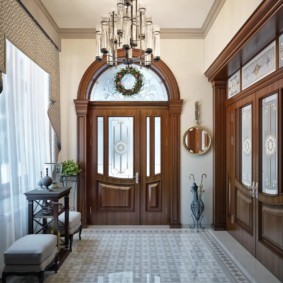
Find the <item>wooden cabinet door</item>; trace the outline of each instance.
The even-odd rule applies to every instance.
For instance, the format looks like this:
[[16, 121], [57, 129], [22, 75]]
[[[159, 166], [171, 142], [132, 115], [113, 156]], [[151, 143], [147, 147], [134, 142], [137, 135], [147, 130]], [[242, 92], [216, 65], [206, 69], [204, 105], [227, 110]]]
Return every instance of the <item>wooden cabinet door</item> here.
[[282, 235], [283, 221], [282, 163], [282, 96], [281, 98], [283, 84], [274, 83], [228, 106], [226, 110], [227, 124], [227, 169], [226, 173], [227, 179], [227, 217], [228, 229], [233, 236], [240, 242], [257, 258], [273, 272], [278, 278], [282, 278], [283, 274], [282, 269], [278, 266], [283, 266], [283, 239]]
[[136, 107], [122, 109], [118, 107], [109, 108], [105, 107], [102, 109], [94, 109], [90, 111], [91, 138], [91, 172], [90, 183], [91, 187], [90, 204], [91, 202], [90, 221], [91, 224], [124, 224], [168, 224], [167, 213], [167, 182], [168, 175], [163, 173], [166, 172], [167, 156], [166, 148], [167, 144], [167, 110], [163, 109], [143, 109]]
[[253, 254], [255, 254], [255, 224], [256, 222], [255, 217], [256, 213], [255, 206], [255, 200], [252, 188], [255, 177], [254, 169], [255, 167], [255, 154], [254, 145], [255, 141], [254, 136], [255, 134], [254, 129], [255, 108], [254, 95], [250, 95], [250, 96], [230, 106], [227, 110], [227, 158], [228, 170], [227, 174], [228, 190], [227, 194], [228, 204], [228, 215], [227, 220], [228, 224], [228, 228], [235, 237], [242, 242], [245, 247]]

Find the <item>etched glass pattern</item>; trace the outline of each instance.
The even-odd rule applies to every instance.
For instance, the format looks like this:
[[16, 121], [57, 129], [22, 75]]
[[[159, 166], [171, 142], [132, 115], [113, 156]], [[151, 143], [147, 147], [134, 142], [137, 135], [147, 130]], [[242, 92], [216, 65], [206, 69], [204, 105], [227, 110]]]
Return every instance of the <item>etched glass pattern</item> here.
[[283, 67], [283, 34], [281, 34], [279, 38], [279, 68]]
[[239, 70], [232, 76], [228, 79], [228, 99], [234, 96], [240, 92], [240, 70]]
[[265, 77], [274, 71], [275, 71], [276, 67], [275, 60], [276, 55], [275, 51], [276, 47], [275, 45], [275, 41], [274, 41], [255, 57], [242, 68], [242, 88], [243, 90]]
[[241, 180], [242, 184], [243, 184], [247, 186], [251, 186], [252, 184], [252, 109], [251, 105], [249, 105], [241, 109], [241, 163], [242, 173]]
[[160, 174], [161, 172], [161, 119], [160, 117], [156, 117], [154, 118], [155, 132], [155, 138], [154, 142], [155, 146], [155, 168], [155, 174]]
[[262, 139], [261, 143], [262, 145], [262, 181], [262, 191], [265, 193], [275, 195], [278, 193], [278, 155], [277, 151], [278, 145], [278, 98], [276, 93], [266, 98], [261, 101], [262, 121], [262, 131], [261, 135]]
[[[131, 96], [126, 96], [116, 91], [114, 81], [115, 74], [125, 67], [124, 65], [120, 65], [115, 68], [110, 68], [103, 73], [97, 80], [95, 83], [90, 96], [90, 101], [168, 101], [168, 97], [166, 89], [163, 83], [156, 73], [150, 69], [137, 66], [135, 66], [143, 75], [144, 79], [143, 80], [144, 84], [139, 93]], [[132, 75], [125, 75], [122, 80], [123, 80], [123, 85], [126, 85], [128, 89], [131, 89], [135, 82], [135, 80]]]
[[133, 117], [109, 117], [109, 171], [109, 176], [120, 178], [133, 178]]
[[104, 148], [104, 126], [103, 128], [104, 118], [102, 117], [98, 117], [97, 120], [97, 173], [99, 174], [103, 174], [104, 172], [103, 168], [104, 166], [104, 160], [103, 156]]

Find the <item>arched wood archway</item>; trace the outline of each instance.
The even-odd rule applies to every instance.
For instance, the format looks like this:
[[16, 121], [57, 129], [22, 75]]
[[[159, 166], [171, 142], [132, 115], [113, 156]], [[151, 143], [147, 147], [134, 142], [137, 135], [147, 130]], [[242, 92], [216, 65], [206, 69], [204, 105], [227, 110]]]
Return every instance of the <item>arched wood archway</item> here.
[[[77, 119], [77, 159], [82, 169], [82, 172], [79, 177], [78, 188], [78, 209], [82, 214], [82, 221], [84, 226], [88, 225], [88, 218], [91, 208], [89, 204], [89, 177], [91, 173], [89, 170], [89, 159], [90, 145], [89, 132], [90, 130], [88, 113], [92, 103], [89, 99], [93, 85], [99, 76], [109, 67], [106, 63], [106, 57], [101, 62], [96, 61], [91, 64], [84, 74], [81, 80], [78, 91], [77, 99], [74, 100], [76, 109]], [[177, 228], [181, 226], [180, 221], [180, 134], [180, 116], [183, 101], [180, 98], [179, 88], [176, 80], [172, 72], [164, 62], [161, 60], [152, 64], [150, 68], [157, 73], [164, 83], [167, 90], [168, 96], [169, 124], [170, 133], [169, 143], [170, 155], [168, 167], [172, 176], [169, 183], [170, 197], [170, 227]], [[136, 57], [139, 55], [139, 50], [133, 50], [133, 56]], [[118, 50], [118, 56], [122, 57], [123, 50]], [[140, 102], [133, 102], [136, 105]]]

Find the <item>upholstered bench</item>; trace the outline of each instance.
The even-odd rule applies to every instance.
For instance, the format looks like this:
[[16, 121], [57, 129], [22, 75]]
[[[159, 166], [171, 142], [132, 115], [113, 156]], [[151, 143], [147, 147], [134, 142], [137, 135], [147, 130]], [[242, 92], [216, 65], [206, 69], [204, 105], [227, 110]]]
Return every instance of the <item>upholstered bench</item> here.
[[[72, 251], [72, 246], [74, 233], [75, 234], [79, 232], [79, 240], [81, 240], [82, 225], [81, 224], [81, 213], [76, 211], [69, 211], [69, 232], [70, 252]], [[64, 234], [64, 233], [65, 214], [66, 213], [61, 213], [58, 218], [61, 236], [65, 235]]]
[[53, 270], [57, 273], [58, 265], [58, 259], [57, 238], [55, 235], [49, 234], [31, 234], [23, 237], [19, 239], [10, 246], [4, 254], [4, 260], [5, 266], [2, 275], [2, 282], [6, 283], [7, 276], [12, 275], [22, 276], [23, 275], [36, 275], [38, 278], [40, 283], [44, 282], [44, 272], [49, 268]]

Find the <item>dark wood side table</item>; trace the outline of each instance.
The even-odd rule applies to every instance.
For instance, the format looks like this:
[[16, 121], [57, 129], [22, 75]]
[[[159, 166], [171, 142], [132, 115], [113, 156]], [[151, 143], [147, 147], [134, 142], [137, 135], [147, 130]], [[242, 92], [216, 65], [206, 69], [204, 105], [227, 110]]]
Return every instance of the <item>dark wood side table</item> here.
[[[69, 194], [72, 187], [65, 187], [61, 188], [54, 188], [53, 191], [49, 191], [46, 189], [35, 189], [31, 191], [26, 192], [25, 194], [28, 201], [28, 233], [33, 235], [34, 231], [34, 221], [39, 223], [36, 219], [42, 218], [43, 223], [46, 225], [47, 218], [53, 218], [54, 228], [53, 233], [58, 236], [59, 226], [58, 221], [58, 217], [61, 213], [65, 212], [65, 217], [64, 236], [65, 240], [64, 242], [65, 250], [69, 250], [69, 232], [68, 234], [69, 228]], [[53, 209], [51, 213], [47, 214], [43, 213], [42, 209], [37, 209], [43, 207], [43, 203], [48, 201], [53, 201]], [[64, 198], [64, 205], [62, 209], [59, 209], [59, 199]], [[43, 233], [46, 229], [42, 228]], [[58, 243], [60, 243], [60, 239], [58, 239]], [[35, 203], [37, 204], [35, 208]]]

